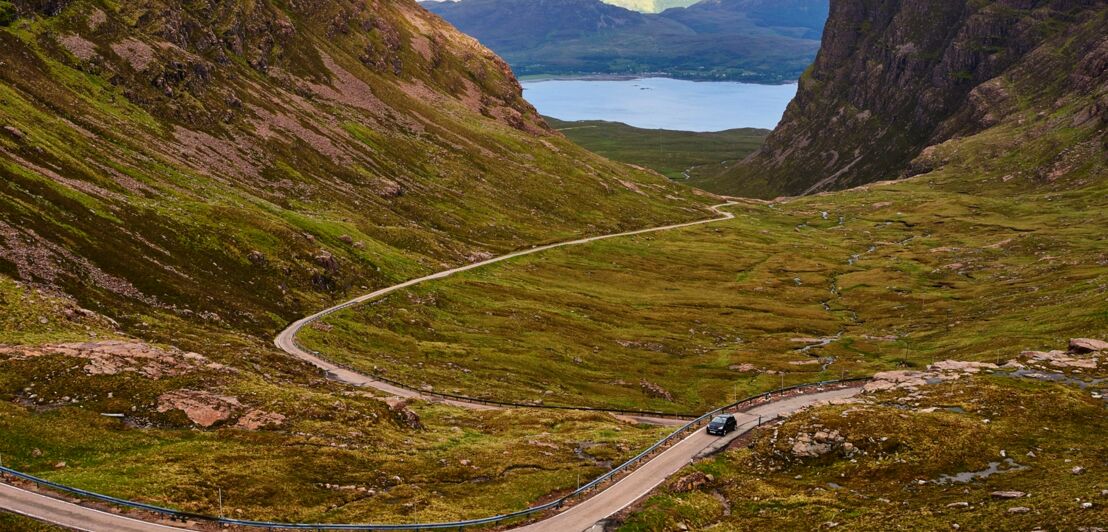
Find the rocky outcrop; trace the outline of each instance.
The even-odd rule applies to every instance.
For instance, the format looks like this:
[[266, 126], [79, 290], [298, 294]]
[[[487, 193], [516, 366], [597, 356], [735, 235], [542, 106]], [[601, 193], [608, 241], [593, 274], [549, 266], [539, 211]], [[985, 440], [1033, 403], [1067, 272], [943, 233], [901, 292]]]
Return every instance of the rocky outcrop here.
[[212, 392], [201, 390], [177, 390], [159, 395], [157, 410], [160, 414], [176, 410], [183, 412], [188, 419], [200, 427], [209, 428], [216, 424], [227, 420], [243, 407], [236, 397], [219, 395]]
[[395, 420], [403, 426], [415, 430], [422, 430], [424, 427], [417, 413], [409, 408], [411, 400], [398, 397], [393, 397], [385, 399]]
[[822, 456], [830, 453], [843, 447], [846, 440], [837, 430], [828, 431], [820, 430], [813, 434], [805, 433], [800, 433], [796, 438], [791, 449], [792, 455], [799, 458], [812, 458]]
[[685, 493], [701, 489], [715, 479], [710, 475], [697, 471], [684, 476], [673, 483], [671, 487], [672, 491], [678, 493]]
[[61, 356], [84, 360], [83, 370], [88, 375], [114, 375], [126, 373], [135, 373], [149, 379], [156, 380], [202, 370], [231, 371], [226, 366], [211, 361], [199, 354], [170, 348], [166, 349], [139, 342], [137, 341], [107, 341], [54, 344], [39, 346], [0, 346], [0, 359], [21, 360], [51, 356]]
[[1108, 351], [1108, 341], [1086, 338], [1076, 338], [1069, 341], [1069, 351], [1072, 353], [1076, 353], [1080, 354], [1089, 353], [1100, 351]]
[[1103, 112], [1088, 95], [1104, 91], [1108, 40], [1104, 21], [1105, 3], [1095, 0], [1004, 0], [993, 2], [972, 2], [964, 0], [833, 0], [820, 52], [812, 68], [801, 78], [797, 96], [761, 150], [725, 172], [726, 192], [766, 197], [815, 193], [933, 170], [934, 162], [911, 163], [926, 147], [997, 125], [1010, 116], [1018, 103], [1056, 109], [1065, 96], [1103, 118]]
[[640, 383], [642, 390], [649, 396], [654, 398], [663, 399], [667, 401], [673, 401], [673, 396], [669, 391], [658, 385], [649, 381], [643, 380]]
[[237, 420], [235, 428], [246, 430], [259, 430], [265, 428], [274, 428], [283, 425], [287, 418], [282, 414], [260, 410], [251, 410]]

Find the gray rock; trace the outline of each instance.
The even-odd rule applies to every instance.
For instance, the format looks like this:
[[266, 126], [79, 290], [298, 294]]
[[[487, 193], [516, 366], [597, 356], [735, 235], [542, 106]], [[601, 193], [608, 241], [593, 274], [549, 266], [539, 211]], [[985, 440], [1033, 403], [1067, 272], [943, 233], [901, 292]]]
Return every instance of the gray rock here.
[[1013, 499], [1025, 497], [1026, 493], [1020, 491], [1008, 490], [1004, 490], [1000, 491], [995, 491], [991, 493], [991, 497], [1002, 499]]

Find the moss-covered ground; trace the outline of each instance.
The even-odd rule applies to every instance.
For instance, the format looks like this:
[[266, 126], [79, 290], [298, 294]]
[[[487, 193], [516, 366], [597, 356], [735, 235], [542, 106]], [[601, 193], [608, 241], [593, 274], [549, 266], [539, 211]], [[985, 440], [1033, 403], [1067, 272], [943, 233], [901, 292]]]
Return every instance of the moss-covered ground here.
[[66, 529], [60, 527], [49, 525], [24, 516], [0, 511], [0, 530], [7, 530], [29, 532], [61, 532]]
[[[679, 479], [698, 472], [711, 476], [705, 484], [691, 490], [670, 483], [623, 518], [619, 531], [652, 531], [688, 529], [735, 530], [806, 530], [838, 527], [845, 530], [1027, 530], [1031, 529], [1092, 530], [1108, 524], [1108, 462], [1106, 401], [1080, 386], [1006, 376], [1000, 372], [922, 388], [922, 392], [882, 392], [860, 404], [822, 407], [761, 429], [747, 444], [691, 466], [677, 475]], [[836, 431], [854, 447], [848, 453], [841, 446], [820, 457], [799, 457], [791, 450], [797, 436]], [[1108, 376], [1103, 362], [1098, 370], [1072, 375], [1085, 383]], [[1000, 498], [993, 492], [1022, 492], [1016, 498]]]
[[567, 121], [546, 117], [547, 123], [575, 143], [593, 152], [613, 160], [649, 168], [674, 180], [687, 180], [696, 185], [699, 178], [716, 175], [725, 163], [741, 160], [758, 149], [768, 134], [768, 130], [747, 128], [713, 132], [696, 132], [638, 128], [621, 123], [595, 120]]
[[[900, 182], [770, 204], [744, 203], [732, 208], [734, 220], [679, 230], [599, 242], [528, 256], [415, 287], [327, 318], [333, 330], [307, 329], [301, 338], [309, 346], [338, 361], [417, 386], [428, 384], [480, 397], [565, 404], [698, 411], [775, 385], [867, 374], [899, 366], [922, 366], [935, 359], [991, 360], [1013, 349], [1053, 346], [1072, 336], [1108, 336], [1108, 249], [1103, 228], [1108, 225], [1108, 185], [1095, 131], [1068, 131], [1039, 137], [1032, 127], [1001, 128], [939, 149], [951, 162], [940, 171]], [[1035, 170], [1059, 155], [1054, 147], [1061, 142], [1078, 146], [1066, 176], [1049, 182], [1039, 177]], [[670, 391], [673, 400], [649, 396], [640, 383], [645, 380]], [[1021, 143], [1021, 148], [990, 158], [969, 154], [994, 153]]]
[[[241, 2], [210, 10], [190, 3], [77, 1], [61, 4], [55, 16], [24, 9], [0, 31], [0, 345], [0, 450], [7, 465], [79, 487], [198, 512], [217, 513], [220, 490], [227, 513], [253, 519], [408, 522], [484, 516], [517, 509], [570, 488], [657, 438], [664, 429], [631, 425], [605, 415], [525, 410], [475, 413], [433, 404], [390, 406], [367, 392], [338, 385], [271, 346], [271, 337], [291, 320], [369, 289], [533, 244], [704, 217], [710, 201], [655, 174], [617, 165], [544, 131], [503, 68], [471, 42], [404, 3], [380, 2], [370, 15], [337, 1], [318, 13], [299, 3]], [[1002, 126], [930, 149], [932, 171], [903, 182], [770, 204], [742, 201], [729, 222], [550, 251], [414, 288], [338, 315], [301, 337], [327, 357], [421, 387], [518, 401], [695, 412], [776, 385], [925, 365], [938, 358], [992, 360], [1025, 348], [1055, 347], [1071, 336], [1108, 337], [1108, 220], [1103, 131], [1095, 120], [1076, 127], [1077, 106], [1019, 108]], [[34, 355], [56, 342], [140, 341], [189, 368], [158, 376], [113, 370], [61, 353]], [[1016, 398], [1037, 417], [1059, 408], [1082, 420], [1095, 413], [1087, 400], [1044, 384], [1030, 390], [986, 379], [980, 389], [1006, 411]], [[1080, 460], [1097, 449], [1075, 438], [1103, 434], [1097, 418], [1083, 425], [1061, 418], [1058, 439], [1039, 443], [1051, 461], [1071, 446]], [[234, 415], [205, 428], [163, 402], [182, 392], [234, 407]], [[1020, 452], [1033, 425], [997, 424], [1006, 432], [982, 433], [973, 456], [984, 456], [1007, 437]], [[236, 427], [251, 412], [280, 415], [279, 422], [253, 429]], [[228, 39], [185, 38], [185, 28], [231, 28]], [[941, 435], [924, 420], [895, 430]], [[673, 525], [669, 514], [642, 518], [644, 527]], [[1042, 476], [1075, 495], [1078, 489], [1050, 471]], [[134, 39], [151, 47], [151, 63], [130, 49]]]
[[[330, 384], [309, 370], [237, 337], [206, 333], [204, 355], [216, 360], [235, 360], [248, 371], [206, 368], [152, 378], [133, 370], [101, 375], [85, 366], [88, 361], [66, 355], [22, 356], [46, 344], [129, 339], [101, 317], [73, 315], [73, 300], [0, 278], [0, 332], [25, 349], [0, 355], [0, 451], [4, 465], [69, 485], [116, 496], [199, 513], [218, 514], [220, 490], [226, 514], [241, 518], [309, 522], [422, 522], [481, 517], [520, 509], [555, 492], [573, 489], [579, 480], [588, 480], [658, 439], [667, 429], [620, 422], [607, 415], [529, 410], [478, 412], [417, 402], [409, 406], [423, 427], [414, 427], [373, 394]], [[160, 396], [176, 390], [203, 390], [238, 399], [244, 408], [280, 414], [285, 419], [278, 425], [249, 430], [234, 425], [234, 418], [203, 430], [178, 411], [160, 412]], [[206, 343], [217, 337], [227, 341], [214, 348]], [[188, 339], [179, 337], [177, 344], [192, 347]]]

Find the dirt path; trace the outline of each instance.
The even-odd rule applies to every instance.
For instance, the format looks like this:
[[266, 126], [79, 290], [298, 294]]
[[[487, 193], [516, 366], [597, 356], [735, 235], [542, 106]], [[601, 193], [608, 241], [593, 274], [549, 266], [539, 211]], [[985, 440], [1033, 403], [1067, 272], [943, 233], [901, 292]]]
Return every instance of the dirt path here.
[[[303, 318], [291, 324], [275, 338], [274, 343], [278, 348], [325, 371], [329, 379], [356, 386], [370, 387], [395, 396], [437, 401], [464, 408], [479, 410], [491, 410], [499, 407], [478, 402], [455, 399], [444, 399], [388, 383], [342, 367], [325, 359], [318, 353], [300, 347], [296, 341], [296, 336], [300, 330], [314, 322], [336, 312], [382, 297], [393, 292], [429, 281], [446, 278], [456, 274], [511, 259], [557, 248], [584, 244], [601, 240], [677, 229], [733, 219], [735, 215], [721, 209], [736, 204], [730, 202], [710, 207], [720, 216], [715, 218], [606, 235], [592, 237], [535, 247], [417, 278], [369, 293]], [[635, 416], [634, 420], [669, 426], [680, 425], [683, 421], [663, 417]]]

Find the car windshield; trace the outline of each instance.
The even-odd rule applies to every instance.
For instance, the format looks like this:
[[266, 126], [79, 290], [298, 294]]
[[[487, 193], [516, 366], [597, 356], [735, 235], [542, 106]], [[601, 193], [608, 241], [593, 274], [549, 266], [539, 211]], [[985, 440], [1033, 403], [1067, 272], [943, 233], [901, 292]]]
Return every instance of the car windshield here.
[[713, 424], [722, 424], [727, 422], [730, 416], [716, 416], [712, 421]]

